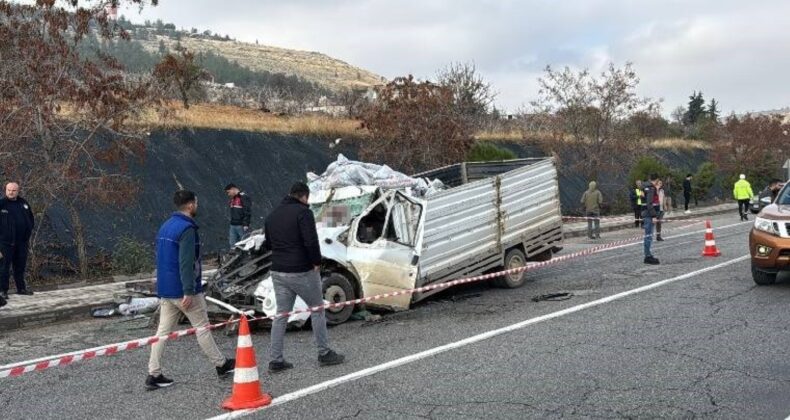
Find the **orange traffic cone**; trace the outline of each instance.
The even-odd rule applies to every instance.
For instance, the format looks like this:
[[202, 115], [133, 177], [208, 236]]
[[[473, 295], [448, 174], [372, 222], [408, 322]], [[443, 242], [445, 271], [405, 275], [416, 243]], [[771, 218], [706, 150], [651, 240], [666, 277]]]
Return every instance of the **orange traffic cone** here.
[[720, 251], [716, 246], [712, 228], [710, 220], [707, 220], [706, 223], [705, 244], [704, 249], [702, 255], [708, 257], [717, 257], [721, 255]]
[[223, 402], [222, 408], [231, 410], [235, 410], [255, 408], [269, 405], [272, 401], [271, 396], [261, 391], [261, 387], [255, 353], [252, 344], [250, 332], [246, 317], [242, 315], [240, 322], [237, 349], [236, 362], [234, 374], [234, 382], [231, 396]]

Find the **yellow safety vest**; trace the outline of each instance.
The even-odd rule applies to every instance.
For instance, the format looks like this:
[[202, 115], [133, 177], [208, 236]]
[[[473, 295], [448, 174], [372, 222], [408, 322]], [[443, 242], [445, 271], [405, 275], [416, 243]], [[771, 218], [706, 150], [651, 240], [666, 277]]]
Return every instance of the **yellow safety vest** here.
[[644, 193], [641, 189], [637, 188], [635, 189], [637, 200], [637, 205], [642, 206], [643, 204], [642, 197], [643, 199]]

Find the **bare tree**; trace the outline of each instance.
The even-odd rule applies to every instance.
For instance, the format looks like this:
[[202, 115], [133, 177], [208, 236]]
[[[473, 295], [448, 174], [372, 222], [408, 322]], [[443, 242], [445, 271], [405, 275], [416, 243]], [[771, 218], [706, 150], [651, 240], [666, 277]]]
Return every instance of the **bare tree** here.
[[360, 143], [360, 154], [362, 158], [381, 162], [403, 171], [413, 171], [456, 162], [464, 160], [472, 144], [472, 130], [466, 119], [456, 110], [453, 93], [449, 88], [428, 82], [416, 82], [411, 75], [395, 79], [378, 90], [378, 100], [367, 109], [362, 118], [363, 124], [371, 133], [371, 138]]
[[753, 182], [765, 181], [769, 178], [775, 177], [783, 161], [790, 153], [790, 124], [784, 123], [782, 115], [748, 115], [740, 117], [731, 115], [718, 130], [713, 143], [713, 160], [720, 171], [724, 172], [727, 185], [740, 173], [747, 174]]
[[441, 86], [448, 88], [452, 93], [456, 110], [461, 115], [468, 119], [477, 129], [488, 115], [496, 95], [491, 86], [477, 71], [475, 64], [471, 63], [452, 63], [439, 71], [437, 75], [437, 83]]
[[164, 89], [174, 91], [180, 98], [185, 108], [188, 109], [191, 100], [205, 95], [201, 82], [210, 80], [210, 76], [208, 72], [201, 68], [195, 61], [195, 54], [183, 47], [176, 47], [176, 54], [170, 53], [166, 54], [161, 61], [155, 68], [153, 73], [155, 78], [159, 81]]
[[592, 76], [588, 70], [574, 71], [567, 67], [560, 72], [546, 66], [544, 77], [539, 78], [539, 99], [532, 103], [532, 116], [540, 116], [541, 121], [548, 122], [552, 134], [552, 141], [544, 145], [553, 151], [563, 155], [564, 149], [571, 149], [583, 157], [576, 166], [586, 176], [593, 178], [601, 171], [619, 167], [637, 152], [638, 145], [628, 131], [626, 122], [636, 113], [656, 114], [661, 104], [650, 99], [638, 97], [635, 91], [639, 80], [631, 64], [627, 63], [622, 69], [611, 64], [599, 77]]
[[[64, 204], [70, 213], [81, 272], [87, 272], [87, 244], [78, 209], [85, 205], [118, 205], [130, 199], [124, 193], [134, 190], [134, 182], [129, 173], [129, 165], [144, 157], [145, 145], [142, 135], [144, 128], [127, 124], [148, 106], [157, 103], [158, 96], [149, 78], [127, 78], [118, 60], [102, 54], [96, 59], [85, 59], [78, 54], [77, 44], [91, 33], [97, 33], [105, 39], [120, 38], [129, 40], [128, 34], [107, 18], [105, 8], [118, 5], [120, 1], [91, 2], [92, 6], [81, 7], [78, 0], [70, 0], [65, 7], [56, 6], [54, 0], [38, 0], [35, 4], [26, 5], [0, 1], [0, 149], [0, 167], [7, 178], [20, 180], [40, 218], [56, 203]], [[31, 267], [36, 268], [37, 252], [41, 250], [38, 229], [32, 239]]]

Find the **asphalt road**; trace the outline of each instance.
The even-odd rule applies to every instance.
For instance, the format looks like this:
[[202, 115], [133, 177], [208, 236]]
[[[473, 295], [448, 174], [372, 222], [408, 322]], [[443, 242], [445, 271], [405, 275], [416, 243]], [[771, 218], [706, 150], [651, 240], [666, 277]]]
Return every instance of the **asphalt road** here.
[[[444, 292], [406, 312], [386, 314], [379, 322], [352, 322], [329, 330], [333, 346], [348, 357], [346, 365], [318, 368], [310, 331], [288, 333], [285, 356], [297, 366], [289, 372], [273, 376], [264, 373], [269, 333], [260, 330], [253, 337], [265, 388], [279, 404], [251, 414], [247, 418], [586, 418], [590, 417], [749, 418], [783, 419], [790, 414], [790, 368], [785, 349], [790, 348], [790, 279], [784, 276], [775, 287], [755, 287], [749, 271], [747, 237], [750, 224], [737, 222], [737, 215], [713, 217], [717, 243], [723, 255], [717, 258], [701, 258], [704, 225], [665, 224], [667, 242], [656, 243], [653, 251], [663, 264], [656, 266], [643, 265], [641, 244], [618, 248], [529, 272], [530, 283], [512, 291], [475, 284]], [[168, 343], [164, 373], [178, 382], [171, 388], [150, 392], [144, 390], [148, 349], [138, 350], [0, 381], [0, 418], [204, 418], [223, 414], [219, 404], [230, 394], [231, 379], [219, 380], [191, 337]], [[0, 334], [0, 363], [8, 363], [152, 334], [140, 321], [96, 320]], [[564, 254], [639, 234], [636, 229], [607, 234], [599, 241], [580, 240], [567, 243]], [[571, 300], [532, 302], [534, 296], [560, 291], [573, 292]], [[214, 333], [221, 348], [230, 356], [234, 351], [235, 338]], [[468, 343], [460, 341], [494, 331], [501, 333]], [[323, 383], [328, 388], [312, 392], [308, 387]], [[441, 352], [435, 349], [453, 343], [457, 347]], [[392, 368], [381, 364], [398, 360]]]

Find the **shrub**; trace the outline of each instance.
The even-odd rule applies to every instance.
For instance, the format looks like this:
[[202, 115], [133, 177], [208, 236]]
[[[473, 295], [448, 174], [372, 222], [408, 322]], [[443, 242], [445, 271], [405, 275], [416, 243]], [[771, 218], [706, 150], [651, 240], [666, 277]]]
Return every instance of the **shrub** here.
[[474, 162], [505, 160], [513, 159], [517, 158], [516, 154], [509, 150], [490, 143], [482, 142], [476, 142], [467, 155], [467, 161]]
[[150, 245], [125, 236], [119, 240], [114, 249], [112, 256], [112, 273], [129, 275], [134, 274], [151, 272], [154, 268], [154, 251]]
[[695, 200], [699, 200], [703, 199], [707, 196], [714, 185], [717, 178], [716, 169], [715, 165], [711, 162], [705, 162], [699, 166], [692, 183], [692, 189]]
[[651, 174], [657, 174], [661, 177], [665, 177], [666, 175], [670, 174], [670, 170], [662, 163], [654, 157], [646, 156], [642, 156], [637, 162], [631, 170], [629, 177], [629, 185], [633, 185], [637, 179], [643, 181], [648, 179]]

